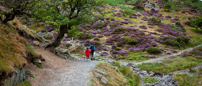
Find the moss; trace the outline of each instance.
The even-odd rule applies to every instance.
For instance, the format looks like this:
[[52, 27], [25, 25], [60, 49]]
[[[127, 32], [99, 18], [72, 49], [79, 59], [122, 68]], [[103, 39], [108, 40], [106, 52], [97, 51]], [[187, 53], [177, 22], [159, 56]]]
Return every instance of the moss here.
[[148, 47], [146, 51], [150, 54], [156, 54], [154, 55], [159, 54], [163, 52], [159, 49], [154, 47], [149, 47], [149, 49]]

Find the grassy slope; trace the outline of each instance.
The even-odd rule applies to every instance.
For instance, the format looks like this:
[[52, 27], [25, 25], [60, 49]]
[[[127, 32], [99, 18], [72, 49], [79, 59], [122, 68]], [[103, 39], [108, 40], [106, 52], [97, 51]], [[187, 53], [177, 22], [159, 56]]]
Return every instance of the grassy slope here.
[[[111, 65], [107, 63], [102, 63], [98, 64], [96, 68], [92, 70], [93, 76], [92, 80], [93, 84], [93, 86], [119, 86], [128, 85], [128, 83], [124, 78], [124, 77], [121, 73], [116, 71], [114, 66]], [[107, 73], [107, 75], [105, 77], [110, 81], [106, 84], [102, 83], [99, 78], [96, 78], [95, 72], [97, 69], [101, 70]]]
[[21, 37], [16, 33], [15, 32], [12, 28], [6, 25], [0, 23], [0, 35], [1, 33], [0, 38], [0, 77], [3, 74], [8, 74], [14, 70], [14, 67], [20, 68], [24, 67], [22, 66], [27, 63], [26, 59], [24, 58], [26, 55], [25, 53], [27, 48], [27, 44], [24, 38]]
[[175, 80], [178, 81], [179, 86], [202, 86], [202, 82], [201, 84], [202, 79], [202, 75], [198, 75], [202, 73], [202, 69], [199, 69], [197, 72], [197, 74], [193, 76], [190, 76], [186, 74], [176, 74], [174, 77]]

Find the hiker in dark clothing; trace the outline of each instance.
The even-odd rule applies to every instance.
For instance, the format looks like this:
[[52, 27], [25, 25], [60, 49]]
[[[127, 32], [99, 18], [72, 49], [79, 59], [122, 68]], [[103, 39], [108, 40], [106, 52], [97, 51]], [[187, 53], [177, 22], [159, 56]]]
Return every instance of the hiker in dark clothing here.
[[93, 60], [93, 56], [95, 48], [95, 47], [91, 42], [91, 46], [90, 44], [89, 49], [91, 50], [90, 55], [91, 60]]

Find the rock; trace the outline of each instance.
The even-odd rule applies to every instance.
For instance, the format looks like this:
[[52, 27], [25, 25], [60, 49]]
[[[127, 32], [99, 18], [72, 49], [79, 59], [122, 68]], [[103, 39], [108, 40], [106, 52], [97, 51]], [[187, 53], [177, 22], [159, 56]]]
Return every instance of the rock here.
[[40, 32], [38, 32], [38, 35], [42, 37], [45, 37], [46, 35], [46, 33]]
[[107, 75], [107, 73], [101, 70], [98, 69], [95, 71], [103, 75]]
[[149, 72], [149, 76], [154, 76], [155, 73], [151, 71]]
[[196, 83], [199, 84], [201, 84], [201, 82]]
[[67, 49], [65, 49], [57, 47], [56, 49], [55, 47], [55, 50], [62, 54], [69, 54], [69, 50]]
[[153, 4], [148, 3], [150, 4], [146, 4], [145, 7], [151, 9], [155, 7], [151, 5]]
[[118, 67], [115, 67], [115, 69], [118, 73]]
[[33, 45], [39, 46], [40, 43], [37, 41], [33, 41]]
[[33, 62], [36, 64], [42, 64], [42, 63], [41, 59], [37, 59]]
[[103, 75], [98, 74], [100, 73], [95, 72], [95, 76], [98, 78], [102, 76]]
[[158, 10], [160, 9], [160, 6], [157, 6], [153, 9]]
[[101, 80], [104, 84], [106, 84], [110, 81], [104, 77], [102, 77]]

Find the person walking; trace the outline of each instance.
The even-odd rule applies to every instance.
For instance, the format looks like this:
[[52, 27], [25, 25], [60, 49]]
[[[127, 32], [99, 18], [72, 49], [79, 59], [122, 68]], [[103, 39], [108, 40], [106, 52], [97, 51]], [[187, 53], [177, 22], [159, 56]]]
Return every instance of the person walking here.
[[90, 59], [90, 55], [91, 49], [90, 51], [87, 47], [85, 52], [86, 54], [86, 60], [89, 61]]
[[90, 55], [90, 59], [93, 60], [94, 50], [95, 50], [95, 46], [91, 43], [91, 45], [89, 47], [90, 51], [91, 49]]

